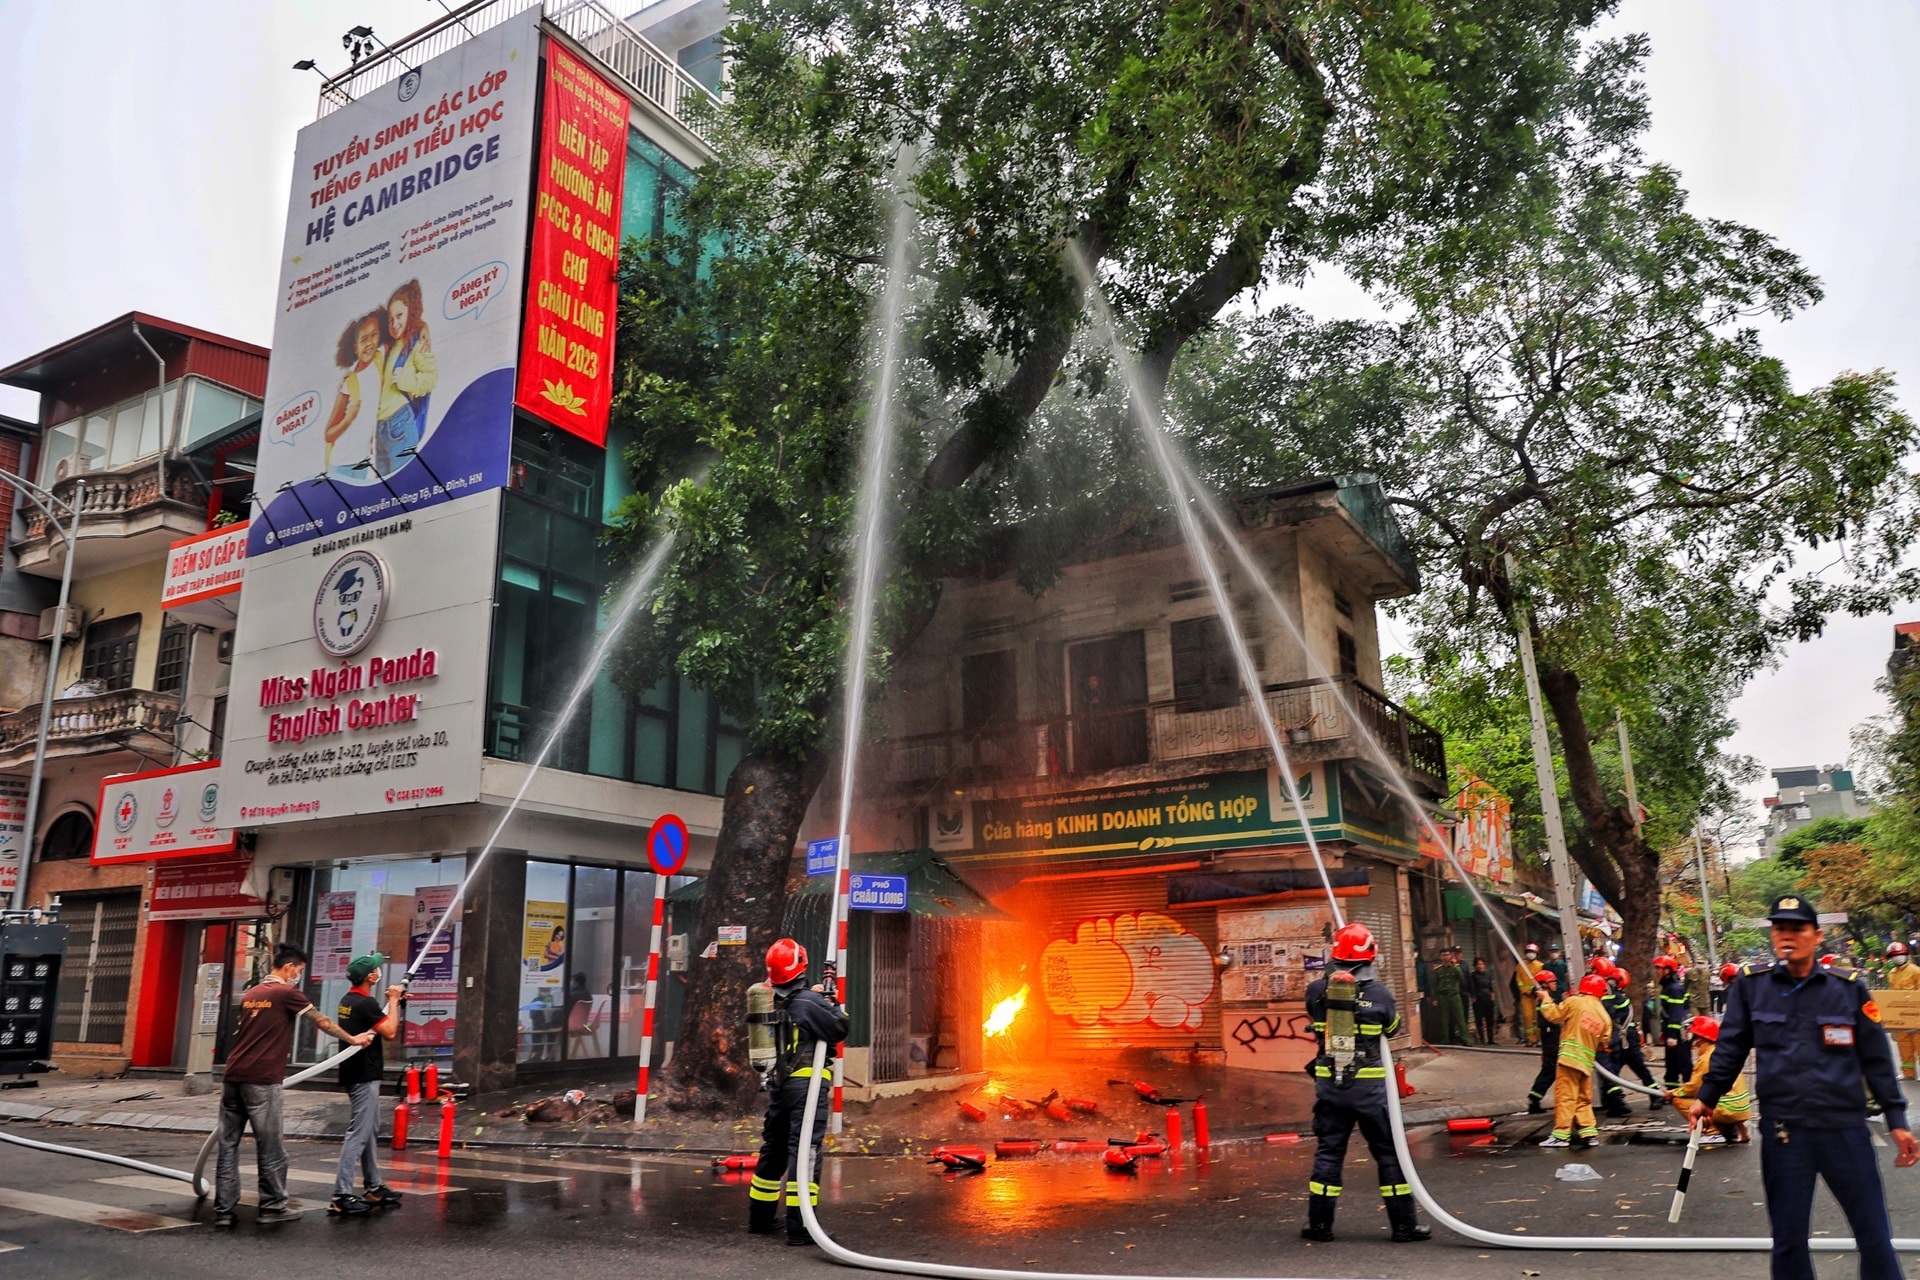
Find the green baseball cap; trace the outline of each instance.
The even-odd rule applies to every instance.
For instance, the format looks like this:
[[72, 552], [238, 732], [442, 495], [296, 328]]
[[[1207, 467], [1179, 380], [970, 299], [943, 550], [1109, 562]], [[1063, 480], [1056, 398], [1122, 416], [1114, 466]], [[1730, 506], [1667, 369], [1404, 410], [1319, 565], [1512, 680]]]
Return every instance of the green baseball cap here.
[[366, 980], [368, 976], [386, 964], [387, 958], [383, 954], [375, 952], [355, 958], [348, 967], [347, 975], [351, 983], [357, 985]]

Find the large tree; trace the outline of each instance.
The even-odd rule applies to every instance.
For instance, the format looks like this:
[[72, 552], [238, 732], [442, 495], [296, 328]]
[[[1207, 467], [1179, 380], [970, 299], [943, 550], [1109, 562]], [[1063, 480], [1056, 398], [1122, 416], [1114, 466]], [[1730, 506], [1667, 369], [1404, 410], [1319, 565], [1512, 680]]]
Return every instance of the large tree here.
[[[1902, 465], [1918, 438], [1885, 372], [1847, 373], [1814, 390], [1799, 390], [1762, 343], [1760, 323], [1785, 321], [1819, 299], [1819, 284], [1787, 249], [1753, 228], [1692, 213], [1675, 172], [1640, 157], [1631, 130], [1589, 136], [1552, 172], [1553, 197], [1436, 237], [1416, 232], [1352, 264], [1407, 319], [1335, 332], [1281, 315], [1246, 325], [1236, 360], [1214, 360], [1191, 394], [1197, 424], [1210, 412], [1258, 416], [1241, 441], [1271, 439], [1274, 469], [1374, 469], [1400, 505], [1428, 576], [1426, 592], [1408, 605], [1420, 677], [1440, 690], [1488, 687], [1514, 706], [1516, 620], [1529, 626], [1566, 793], [1573, 801], [1572, 853], [1582, 872], [1623, 915], [1628, 965], [1644, 975], [1660, 922], [1659, 854], [1730, 781], [1719, 747], [1733, 726], [1727, 708], [1747, 680], [1836, 611], [1877, 611], [1916, 585], [1901, 563], [1920, 526], [1914, 478]], [[1312, 432], [1312, 417], [1260, 415], [1259, 404], [1320, 386], [1315, 404], [1392, 403], [1342, 415], [1346, 433]], [[1655, 820], [1637, 832], [1612, 760], [1615, 714], [1633, 730], [1639, 786]]]
[[1064, 504], [1037, 497], [1033, 442], [1035, 416], [1063, 384], [1097, 395], [1099, 372], [1071, 360], [1085, 302], [1065, 259], [1070, 246], [1098, 271], [1155, 389], [1186, 346], [1235, 302], [1389, 229], [1454, 225], [1496, 205], [1528, 205], [1541, 156], [1566, 146], [1596, 105], [1616, 97], [1624, 65], [1612, 45], [1589, 57], [1580, 43], [1602, 0], [1386, 0], [1370, 5], [1279, 0], [1105, 0], [1046, 6], [995, 0], [902, 7], [851, 0], [753, 0], [733, 7], [728, 101], [717, 124], [718, 151], [685, 211], [685, 233], [631, 255], [621, 316], [617, 419], [635, 430], [628, 552], [668, 525], [679, 539], [650, 623], [623, 661], [622, 679], [643, 688], [669, 663], [706, 687], [746, 729], [749, 751], [727, 782], [722, 829], [693, 949], [698, 953], [721, 923], [748, 925], [749, 945], [694, 964], [671, 1080], [677, 1103], [731, 1106], [752, 1087], [738, 1044], [742, 990], [781, 917], [791, 849], [837, 732], [833, 717], [846, 639], [851, 496], [863, 408], [867, 316], [878, 293], [887, 190], [903, 183], [917, 214], [908, 399], [899, 424], [906, 466], [890, 479], [892, 553], [875, 670], [924, 626], [944, 577], [1019, 564], [1036, 585], [1045, 580], [1045, 550], [1127, 518], [1093, 483]]

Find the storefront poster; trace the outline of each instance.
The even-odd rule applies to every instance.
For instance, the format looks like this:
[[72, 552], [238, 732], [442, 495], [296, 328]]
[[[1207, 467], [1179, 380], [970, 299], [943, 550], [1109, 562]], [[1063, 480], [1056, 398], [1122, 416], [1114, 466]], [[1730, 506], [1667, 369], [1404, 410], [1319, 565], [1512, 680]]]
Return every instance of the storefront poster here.
[[1215, 965], [1208, 945], [1170, 916], [1146, 910], [1078, 921], [1071, 936], [1052, 940], [1041, 953], [1042, 991], [1052, 1013], [1080, 1024], [1123, 1027], [1144, 1024], [1163, 1029], [1195, 1030], [1202, 1024], [1205, 1003], [1213, 996]]
[[356, 911], [357, 893], [350, 891], [320, 893], [317, 904], [313, 946], [310, 961], [310, 978], [323, 981], [346, 979], [348, 969], [354, 956], [354, 923]]
[[[1301, 828], [1295, 807], [1273, 770], [1236, 772], [1089, 792], [996, 799], [973, 804], [972, 853], [955, 856], [954, 862], [1039, 857], [1116, 857], [1139, 853], [1257, 846], [1299, 841]], [[1295, 783], [1316, 835], [1326, 838], [1339, 833], [1341, 814], [1330, 773], [1322, 763], [1303, 768]]]
[[222, 825], [221, 761], [212, 761], [136, 774], [110, 775], [101, 781], [97, 826], [91, 860], [94, 865], [199, 856], [232, 850], [236, 843], [233, 829]]
[[25, 846], [25, 819], [28, 784], [24, 779], [0, 776], [0, 894], [11, 896], [16, 888], [21, 853]]
[[266, 914], [266, 903], [246, 889], [252, 866], [252, 854], [243, 852], [172, 860], [157, 866], [149, 902], [149, 919], [155, 921], [186, 921], [263, 918]]
[[457, 885], [425, 886], [415, 890], [409, 931], [408, 966], [418, 963], [410, 989], [406, 1018], [406, 1045], [411, 1046], [450, 1046], [454, 1043], [456, 1002], [458, 997], [459, 925], [457, 912], [427, 951], [427, 942], [435, 926], [456, 898]]
[[627, 147], [629, 100], [564, 48], [555, 43], [548, 48], [528, 272], [527, 300], [516, 396], [518, 407], [599, 447], [605, 443], [612, 388], [612, 361], [617, 301], [622, 187]]
[[540, 9], [536, 6], [457, 45], [301, 130], [296, 146], [260, 444], [249, 554], [302, 543], [503, 484], [507, 469], [533, 148]]
[[500, 493], [492, 491], [304, 545], [251, 556], [235, 636], [223, 777], [223, 813], [233, 825], [245, 828], [471, 802], [479, 797], [488, 645], [491, 626]]
[[1457, 860], [1468, 874], [1501, 883], [1510, 883], [1513, 877], [1511, 806], [1507, 798], [1483, 779], [1462, 771], [1462, 784], [1457, 794], [1455, 804], [1459, 818], [1454, 827], [1454, 849]]

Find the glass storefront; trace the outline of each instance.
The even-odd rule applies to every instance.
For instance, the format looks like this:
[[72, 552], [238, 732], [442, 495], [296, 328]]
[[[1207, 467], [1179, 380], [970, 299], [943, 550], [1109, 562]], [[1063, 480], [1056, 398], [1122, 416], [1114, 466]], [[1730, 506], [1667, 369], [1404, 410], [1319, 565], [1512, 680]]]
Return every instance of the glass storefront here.
[[[583, 1061], [639, 1053], [655, 877], [647, 870], [529, 860], [527, 864], [521, 966], [518, 1061], [524, 1063]], [[669, 887], [688, 882], [686, 877], [673, 877]]]
[[[465, 856], [359, 860], [314, 870], [304, 918], [308, 923], [303, 942], [310, 956], [304, 991], [331, 1018], [349, 987], [346, 970], [354, 957], [377, 951], [389, 958], [381, 980], [390, 985], [402, 975], [453, 898], [466, 869]], [[388, 1066], [416, 1057], [450, 1057], [453, 1049], [460, 949], [458, 913], [411, 984], [403, 1033], [385, 1047]], [[341, 1046], [331, 1036], [322, 1036], [309, 1020], [301, 1020], [296, 1035], [295, 1060], [306, 1064], [329, 1056]]]

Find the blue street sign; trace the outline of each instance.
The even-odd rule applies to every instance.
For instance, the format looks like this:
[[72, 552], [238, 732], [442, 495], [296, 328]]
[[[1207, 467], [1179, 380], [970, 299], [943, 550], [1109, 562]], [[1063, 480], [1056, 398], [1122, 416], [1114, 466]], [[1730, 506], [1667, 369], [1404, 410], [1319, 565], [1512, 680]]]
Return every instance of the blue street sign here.
[[908, 910], [908, 880], [907, 876], [881, 875], [851, 875], [850, 880], [849, 907], [856, 910], [902, 912]]
[[837, 836], [807, 842], [806, 871], [809, 876], [830, 875], [836, 870], [839, 845]]
[[663, 814], [654, 821], [648, 833], [647, 847], [650, 862], [656, 874], [671, 875], [678, 873], [684, 865], [688, 852], [688, 836], [685, 824], [677, 815]]

